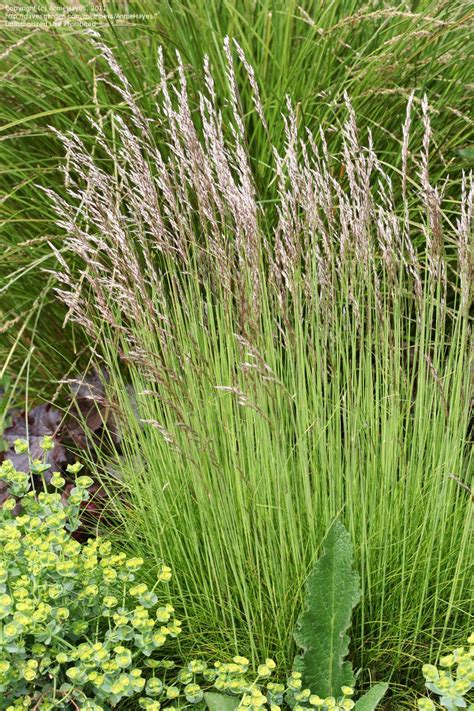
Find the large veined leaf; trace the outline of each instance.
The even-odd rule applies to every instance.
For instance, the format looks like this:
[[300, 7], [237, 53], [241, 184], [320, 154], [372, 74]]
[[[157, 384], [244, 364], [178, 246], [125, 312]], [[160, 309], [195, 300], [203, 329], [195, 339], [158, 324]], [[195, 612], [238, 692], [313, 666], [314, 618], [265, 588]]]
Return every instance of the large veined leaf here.
[[204, 698], [209, 711], [234, 711], [240, 705], [240, 698], [228, 696], [212, 692], [208, 693], [205, 693]]
[[379, 683], [373, 687], [362, 697], [355, 703], [354, 711], [375, 711], [378, 704], [385, 694], [388, 688], [388, 683]]
[[294, 670], [302, 673], [303, 687], [310, 688], [313, 693], [323, 696], [339, 696], [343, 685], [352, 686], [355, 682], [351, 663], [345, 660], [348, 652], [349, 638], [346, 633], [351, 623], [352, 610], [360, 599], [359, 577], [353, 567], [353, 555], [350, 537], [342, 523], [336, 521], [331, 528], [324, 543], [322, 554], [309, 575], [306, 584], [304, 607], [298, 619], [294, 636], [297, 645], [302, 651], [295, 657]]

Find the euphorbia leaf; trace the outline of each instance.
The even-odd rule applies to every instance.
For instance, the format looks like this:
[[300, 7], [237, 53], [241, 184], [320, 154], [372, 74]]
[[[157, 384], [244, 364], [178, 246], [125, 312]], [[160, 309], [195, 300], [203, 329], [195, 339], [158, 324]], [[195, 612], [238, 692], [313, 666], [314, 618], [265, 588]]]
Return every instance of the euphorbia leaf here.
[[209, 711], [235, 711], [240, 703], [240, 698], [228, 696], [218, 693], [210, 692], [209, 693], [205, 693], [204, 698], [207, 704]]
[[354, 711], [375, 711], [379, 703], [385, 694], [388, 688], [388, 683], [379, 683], [373, 687], [362, 697], [355, 703]]

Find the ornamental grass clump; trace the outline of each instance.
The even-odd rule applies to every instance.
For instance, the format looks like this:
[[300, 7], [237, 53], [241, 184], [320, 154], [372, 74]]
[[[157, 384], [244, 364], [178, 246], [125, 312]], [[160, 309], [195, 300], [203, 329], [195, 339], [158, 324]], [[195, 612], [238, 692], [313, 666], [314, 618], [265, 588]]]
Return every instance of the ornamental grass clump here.
[[93, 152], [75, 131], [58, 135], [66, 150], [64, 193], [49, 192], [63, 236], [53, 277], [71, 323], [90, 339], [93, 356], [110, 374], [107, 391], [117, 408], [121, 436], [120, 451], [99, 461], [123, 483], [123, 497], [111, 496], [110, 505], [121, 522], [132, 553], [143, 557], [150, 569], [163, 559], [178, 573], [171, 583], [193, 630], [179, 639], [185, 656], [198, 652], [216, 658], [243, 652], [254, 664], [269, 656], [288, 669], [295, 651], [292, 635], [309, 569], [331, 522], [340, 513], [349, 528], [362, 581], [362, 599], [353, 633], [356, 659], [364, 680], [395, 677], [401, 690], [418, 672], [418, 656], [458, 635], [468, 625], [470, 499], [465, 482], [472, 455], [466, 445], [469, 424], [471, 256], [469, 246], [474, 191], [471, 177], [464, 174], [459, 193], [455, 183], [436, 184], [430, 165], [433, 115], [427, 97], [410, 96], [399, 129], [401, 149], [396, 169], [380, 159], [369, 127], [360, 124], [348, 96], [338, 114], [340, 151], [330, 152], [326, 131], [310, 131], [289, 98], [283, 110], [284, 140], [270, 146], [269, 180], [261, 188], [257, 159], [249, 150], [248, 122], [267, 122], [254, 76], [248, 68], [255, 108], [250, 117], [241, 112], [236, 65], [243, 53], [230, 40], [225, 43], [228, 94], [218, 94], [209, 61], [205, 61], [203, 87], [191, 97], [187, 70], [180, 58], [171, 76], [159, 53], [155, 111], [148, 116], [110, 49], [93, 36], [98, 64], [123, 101], [122, 112], [89, 116], [96, 140]]
[[[158, 587], [171, 579], [170, 569], [162, 564], [152, 588], [137, 580], [137, 574], [143, 564], [143, 559], [113, 552], [110, 541], [92, 537], [83, 545], [70, 536], [78, 526], [80, 507], [88, 498], [89, 477], [77, 476], [80, 466], [71, 464], [68, 472], [75, 477], [75, 485], [64, 505], [59, 492], [50, 493], [44, 480], [45, 490], [38, 494], [31, 490], [31, 474], [15, 470], [10, 460], [0, 466], [0, 478], [8, 483], [11, 494], [0, 509], [0, 709], [10, 710], [31, 707], [37, 709], [107, 709], [125, 698], [147, 693], [156, 683], [167, 689], [159, 679], [146, 681], [143, 673], [153, 665], [146, 661], [172, 637], [176, 637], [181, 631], [180, 622], [174, 618], [172, 605], [160, 599]], [[48, 488], [61, 489], [65, 482], [59, 474], [53, 473]], [[20, 503], [21, 514], [12, 515]], [[41, 462], [32, 464], [38, 471]]]

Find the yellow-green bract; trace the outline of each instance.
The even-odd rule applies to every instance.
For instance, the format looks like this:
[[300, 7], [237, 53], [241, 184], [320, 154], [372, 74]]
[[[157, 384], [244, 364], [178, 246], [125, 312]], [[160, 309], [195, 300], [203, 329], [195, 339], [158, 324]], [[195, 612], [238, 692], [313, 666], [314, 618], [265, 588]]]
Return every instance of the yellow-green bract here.
[[[0, 708], [8, 711], [33, 706], [43, 709], [57, 708], [106, 709], [125, 698], [141, 694], [145, 709], [159, 708], [153, 698], [167, 687], [156, 678], [145, 679], [144, 672], [155, 673], [146, 662], [171, 637], [176, 637], [181, 630], [180, 622], [173, 617], [174, 608], [168, 603], [160, 603], [156, 592], [158, 585], [170, 579], [170, 569], [164, 565], [157, 571], [156, 583], [151, 590], [143, 583], [136, 585], [136, 576], [143, 563], [141, 558], [129, 558], [124, 552], [113, 552], [110, 542], [93, 537], [83, 544], [73, 539], [67, 527], [73, 530], [77, 524], [79, 507], [88, 497], [89, 477], [79, 477], [66, 504], [62, 503], [60, 493], [30, 491], [30, 475], [15, 471], [11, 462], [7, 461], [0, 466], [0, 478], [6, 480], [12, 494], [0, 510]], [[52, 478], [52, 487], [60, 487], [63, 483]], [[21, 514], [13, 515], [19, 503]]]

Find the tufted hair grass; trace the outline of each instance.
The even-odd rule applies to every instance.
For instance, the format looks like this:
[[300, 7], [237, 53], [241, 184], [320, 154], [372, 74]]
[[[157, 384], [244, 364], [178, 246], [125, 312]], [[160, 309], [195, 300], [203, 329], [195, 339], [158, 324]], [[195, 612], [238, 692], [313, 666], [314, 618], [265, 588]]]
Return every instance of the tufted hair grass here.
[[[152, 122], [139, 107], [127, 76], [98, 36], [93, 40], [129, 113], [91, 118], [96, 148], [93, 154], [76, 131], [58, 134], [66, 152], [65, 193], [48, 192], [63, 239], [53, 277], [69, 318], [93, 341], [95, 357], [110, 372], [109, 391], [121, 424], [121, 451], [103, 465], [122, 481], [123, 496], [112, 500], [123, 540], [151, 566], [164, 559], [175, 571], [173, 597], [180, 599], [190, 632], [181, 639], [183, 655], [239, 652], [256, 660], [271, 656], [287, 669], [294, 653], [292, 630], [301, 602], [301, 587], [331, 520], [340, 515], [351, 533], [362, 578], [363, 600], [352, 632], [355, 664], [363, 669], [363, 679], [391, 679], [396, 709], [412, 700], [406, 688], [422, 660], [464, 637], [469, 625], [469, 454], [470, 263], [469, 240], [472, 216], [472, 181], [465, 175], [455, 199], [450, 184], [437, 185], [429, 165], [433, 130], [428, 101], [422, 97], [419, 114], [410, 96], [400, 126], [399, 172], [384, 165], [370, 132], [363, 142], [354, 108], [347, 96], [338, 154], [330, 152], [324, 131], [307, 130], [289, 98], [284, 112], [282, 145], [268, 142], [270, 184], [262, 190], [254, 176], [236, 69], [241, 61], [253, 91], [253, 121], [269, 124], [251, 68], [239, 46], [226, 40], [227, 105], [217, 90], [209, 63], [204, 64], [204, 81], [193, 110], [186, 69], [178, 58], [173, 91], [163, 56], [159, 54], [158, 106]], [[153, 121], [165, 139], [159, 146], [153, 139]]]

